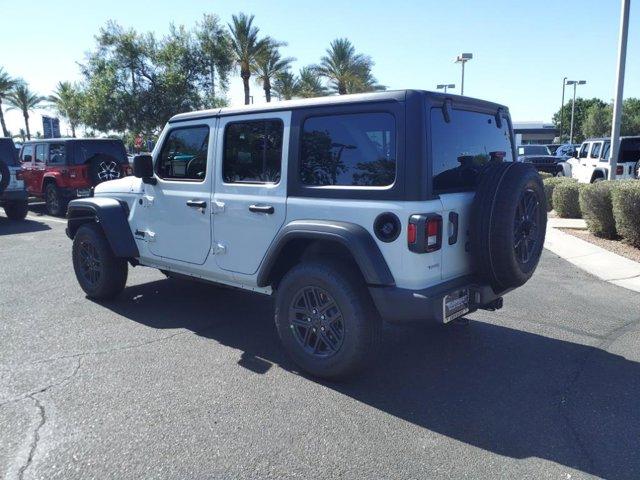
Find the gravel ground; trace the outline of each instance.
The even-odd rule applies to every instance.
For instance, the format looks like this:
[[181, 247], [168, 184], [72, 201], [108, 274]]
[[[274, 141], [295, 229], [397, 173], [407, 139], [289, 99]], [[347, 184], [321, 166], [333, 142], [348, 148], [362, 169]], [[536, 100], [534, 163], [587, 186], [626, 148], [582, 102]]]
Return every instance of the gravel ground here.
[[559, 230], [601, 247], [607, 250], [640, 263], [640, 249], [634, 247], [630, 245], [626, 244], [619, 240], [611, 240], [598, 237], [592, 234], [587, 230], [567, 228], [559, 228]]

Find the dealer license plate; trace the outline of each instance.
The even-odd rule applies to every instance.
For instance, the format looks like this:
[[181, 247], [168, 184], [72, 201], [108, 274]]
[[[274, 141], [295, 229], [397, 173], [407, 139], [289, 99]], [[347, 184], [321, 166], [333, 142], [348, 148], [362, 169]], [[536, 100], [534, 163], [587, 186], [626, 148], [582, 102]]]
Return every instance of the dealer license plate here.
[[445, 323], [460, 317], [469, 312], [469, 289], [461, 289], [446, 295], [443, 299], [443, 318]]

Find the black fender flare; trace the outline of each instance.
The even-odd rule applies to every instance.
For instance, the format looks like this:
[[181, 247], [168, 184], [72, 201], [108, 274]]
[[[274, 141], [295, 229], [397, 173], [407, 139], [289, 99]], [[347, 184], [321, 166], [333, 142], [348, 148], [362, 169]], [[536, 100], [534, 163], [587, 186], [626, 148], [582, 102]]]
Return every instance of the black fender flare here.
[[78, 229], [82, 224], [93, 221], [99, 223], [116, 257], [133, 258], [139, 257], [139, 252], [127, 219], [128, 215], [127, 206], [115, 199], [109, 198], [94, 197], [73, 200], [69, 203], [67, 211], [68, 224], [66, 230], [68, 238], [73, 239]]
[[281, 254], [291, 240], [301, 239], [334, 241], [342, 244], [351, 253], [365, 280], [368, 285], [385, 286], [395, 286], [395, 280], [378, 246], [368, 231], [363, 227], [354, 223], [337, 221], [307, 220], [296, 220], [289, 223], [281, 229], [270, 246], [260, 266], [257, 277], [257, 285], [264, 288], [270, 284], [270, 275]]
[[602, 174], [602, 176], [605, 180], [608, 179], [608, 169], [603, 167], [596, 167], [592, 173], [592, 175], [590, 180], [591, 184], [594, 180], [600, 176], [599, 174]]

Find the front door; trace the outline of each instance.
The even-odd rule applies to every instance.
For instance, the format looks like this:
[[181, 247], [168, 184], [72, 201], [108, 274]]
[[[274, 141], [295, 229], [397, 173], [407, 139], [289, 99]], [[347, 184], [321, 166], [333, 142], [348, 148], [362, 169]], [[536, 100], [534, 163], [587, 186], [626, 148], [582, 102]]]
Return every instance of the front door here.
[[213, 146], [215, 119], [188, 123], [171, 126], [164, 136], [162, 144], [154, 160], [155, 177], [157, 181], [156, 185], [145, 184], [145, 197], [141, 201], [149, 207], [147, 230], [135, 234], [149, 242], [149, 250], [155, 256], [174, 261], [200, 265], [204, 263], [211, 248], [211, 198]]
[[37, 144], [35, 147], [35, 156], [33, 165], [32, 176], [33, 188], [35, 193], [43, 192], [43, 183], [44, 175], [46, 168], [45, 160], [46, 156], [46, 144]]
[[287, 163], [291, 112], [274, 112], [221, 118], [218, 130], [217, 152], [216, 179], [214, 197], [216, 212], [214, 216], [214, 246], [218, 251], [216, 261], [220, 268], [244, 274], [255, 274], [268, 248], [284, 222], [286, 215], [286, 197]]
[[27, 190], [30, 194], [35, 193], [33, 186], [33, 172], [34, 164], [35, 148], [33, 144], [28, 144], [22, 147], [20, 160], [21, 162], [22, 176], [26, 185]]

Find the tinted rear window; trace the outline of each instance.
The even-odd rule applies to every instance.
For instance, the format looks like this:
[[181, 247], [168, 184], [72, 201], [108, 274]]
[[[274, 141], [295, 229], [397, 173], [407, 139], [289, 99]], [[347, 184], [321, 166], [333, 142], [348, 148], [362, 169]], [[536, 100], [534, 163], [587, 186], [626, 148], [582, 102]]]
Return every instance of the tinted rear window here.
[[97, 141], [80, 141], [74, 142], [73, 149], [74, 154], [73, 157], [74, 164], [84, 164], [93, 157], [98, 154], [107, 155], [113, 158], [120, 163], [127, 163], [128, 161], [124, 145], [121, 141], [115, 140], [101, 140]]
[[620, 146], [619, 163], [636, 162], [640, 160], [640, 138], [629, 138], [625, 139], [621, 139]]
[[9, 165], [18, 165], [18, 159], [17, 152], [14, 145], [13, 141], [10, 139], [0, 139], [0, 159], [4, 161]]
[[476, 185], [477, 179], [484, 166], [491, 162], [513, 161], [512, 147], [508, 119], [503, 118], [501, 128], [497, 127], [495, 116], [481, 113], [454, 109], [451, 110], [450, 122], [446, 122], [441, 108], [432, 108], [430, 116], [431, 124], [433, 189], [435, 194], [450, 192], [473, 190]]

